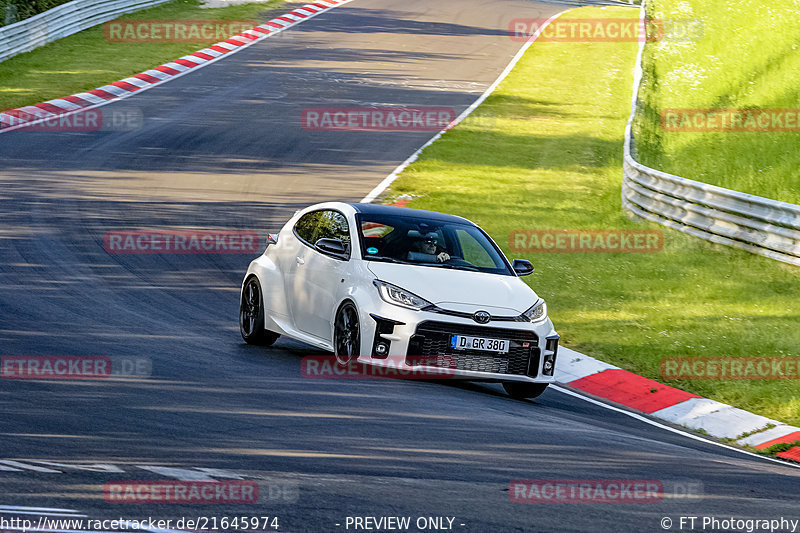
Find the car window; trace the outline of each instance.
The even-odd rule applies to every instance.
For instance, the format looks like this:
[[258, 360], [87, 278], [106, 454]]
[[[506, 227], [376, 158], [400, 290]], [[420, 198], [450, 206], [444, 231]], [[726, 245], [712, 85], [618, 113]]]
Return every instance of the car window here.
[[373, 261], [381, 261], [509, 275], [513, 275], [502, 255], [493, 243], [479, 228], [467, 223], [385, 214], [362, 214], [357, 215], [357, 226], [363, 259]]
[[299, 219], [295, 225], [294, 230], [297, 236], [308, 246], [313, 247], [318, 240], [324, 238], [341, 240], [345, 247], [346, 253], [349, 258], [351, 240], [348, 223], [346, 218], [342, 213], [332, 210], [320, 210], [305, 214]]
[[330, 210], [317, 211], [319, 216], [317, 220], [317, 231], [315, 235], [315, 241], [322, 238], [339, 239], [348, 250], [351, 239], [348, 225], [346, 217], [341, 212]]
[[501, 267], [495, 260], [496, 254], [492, 253], [483, 246], [488, 243], [478, 241], [475, 236], [466, 231], [458, 228], [455, 233], [463, 255], [463, 259], [471, 264], [481, 268], [486, 268], [491, 269]]
[[297, 222], [294, 229], [297, 236], [308, 244], [313, 245], [317, 240], [316, 236], [318, 229], [318, 225], [321, 213], [321, 211], [315, 211], [303, 215]]

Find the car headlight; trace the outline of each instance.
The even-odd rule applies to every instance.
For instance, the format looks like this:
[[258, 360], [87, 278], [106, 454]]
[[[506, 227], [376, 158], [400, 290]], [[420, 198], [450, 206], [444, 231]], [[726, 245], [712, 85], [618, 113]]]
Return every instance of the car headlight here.
[[527, 318], [531, 322], [538, 322], [544, 320], [547, 316], [547, 308], [546, 304], [544, 300], [540, 300], [530, 308], [521, 315]]
[[410, 309], [417, 310], [433, 305], [430, 302], [406, 290], [391, 284], [374, 279], [373, 283], [377, 288], [382, 299], [387, 302], [396, 305]]

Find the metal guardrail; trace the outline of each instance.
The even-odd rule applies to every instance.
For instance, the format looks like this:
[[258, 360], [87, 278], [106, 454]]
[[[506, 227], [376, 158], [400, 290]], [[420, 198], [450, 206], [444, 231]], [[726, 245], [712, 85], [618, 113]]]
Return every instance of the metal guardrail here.
[[[621, 194], [623, 209], [637, 216], [710, 241], [741, 249], [800, 267], [800, 206], [731, 190], [666, 173], [646, 166], [636, 161], [632, 125], [637, 112], [638, 96], [642, 78], [642, 58], [645, 42], [641, 41], [637, 58], [634, 79], [632, 109], [625, 133], [622, 189]], [[640, 10], [640, 21], [645, 17], [644, 2]]]
[[0, 62], [18, 54], [32, 50], [48, 43], [110, 20], [122, 14], [161, 4], [168, 0], [75, 0], [8, 26], [0, 27]]

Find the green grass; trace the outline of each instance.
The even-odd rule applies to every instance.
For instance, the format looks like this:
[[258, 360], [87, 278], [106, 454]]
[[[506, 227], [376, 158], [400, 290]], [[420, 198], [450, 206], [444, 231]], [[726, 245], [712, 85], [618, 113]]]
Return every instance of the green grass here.
[[703, 38], [693, 42], [670, 40], [650, 43], [645, 47], [644, 64], [645, 77], [640, 99], [645, 103], [635, 129], [637, 150], [641, 163], [681, 176], [749, 193], [793, 203], [800, 203], [800, 174], [796, 171], [800, 163], [800, 132], [686, 132], [664, 131], [659, 124], [659, 114], [667, 108], [736, 108], [798, 108], [800, 101], [800, 25], [796, 24], [798, 4], [749, 0], [733, 3], [726, 0], [652, 0], [647, 3], [648, 16], [660, 19], [698, 19], [703, 23]]
[[[628, 220], [621, 211], [620, 192], [623, 133], [629, 110], [636, 43], [538, 43], [530, 49], [512, 73], [472, 116], [424, 151], [388, 190], [389, 199], [413, 194], [409, 207], [438, 210], [468, 217], [486, 229], [510, 257], [532, 259], [537, 271], [525, 280], [549, 303], [550, 313], [564, 345], [660, 381], [659, 361], [666, 356], [800, 356], [800, 269], [740, 251], [715, 245], [653, 224]], [[522, 254], [509, 249], [509, 234], [515, 230], [562, 228], [610, 229], [641, 228], [662, 229], [665, 249], [658, 253], [597, 254], [590, 253]], [[671, 385], [783, 421], [800, 425], [800, 381], [667, 381]], [[582, 8], [569, 13], [569, 17], [636, 17], [636, 11], [628, 8]]]
[[[201, 49], [222, 39], [215, 39], [206, 43], [107, 43], [102, 24], [12, 58], [0, 63], [0, 109], [11, 109], [93, 89], [135, 74]], [[124, 19], [173, 20], [249, 20], [264, 21], [259, 15], [282, 4], [284, 0], [275, 0], [265, 3], [254, 3], [211, 9], [200, 9], [200, 0], [173, 0], [160, 6], [119, 17]]]
[[779, 443], [764, 449], [756, 450], [760, 453], [770, 455], [788, 451], [795, 447], [800, 447], [800, 441], [796, 441], [789, 443]]

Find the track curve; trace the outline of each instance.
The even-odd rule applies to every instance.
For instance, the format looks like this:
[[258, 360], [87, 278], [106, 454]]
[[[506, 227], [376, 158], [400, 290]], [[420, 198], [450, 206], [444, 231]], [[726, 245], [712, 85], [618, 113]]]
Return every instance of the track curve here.
[[[0, 254], [0, 336], [2, 355], [96, 355], [146, 357], [152, 362], [152, 379], [73, 382], [0, 382], [0, 458], [41, 469], [0, 462], [1, 504], [74, 508], [91, 516], [118, 517], [130, 512], [161, 517], [242, 513], [229, 507], [113, 506], [102, 500], [103, 482], [159, 477], [141, 466], [225, 469], [251, 478], [288, 480], [299, 485], [299, 499], [252, 510], [280, 515], [283, 530], [336, 532], [347, 515], [454, 515], [462, 531], [658, 531], [661, 516], [712, 514], [772, 518], [796, 513], [797, 471], [668, 433], [553, 390], [533, 402], [511, 401], [495, 386], [388, 381], [319, 381], [300, 378], [299, 359], [316, 351], [285, 338], [269, 349], [244, 346], [237, 329], [238, 287], [251, 255], [110, 255], [103, 250], [103, 235], [112, 230], [191, 228], [268, 231], [277, 229], [295, 209], [324, 199], [359, 200], [432, 133], [337, 133], [304, 131], [298, 122], [302, 108], [404, 105], [452, 107], [459, 113], [490, 85], [521, 45], [506, 36], [511, 18], [546, 18], [565, 8], [561, 5], [520, 0], [409, 0], [356, 0], [198, 71], [104, 108], [141, 111], [145, 125], [135, 131], [68, 133], [16, 131], [0, 136], [0, 215], [3, 221]], [[650, 504], [519, 504], [510, 502], [507, 490], [511, 479], [688, 479], [702, 484], [704, 496], [697, 501], [667, 501]], [[63, 465], [114, 464], [118, 472], [95, 472]]]

